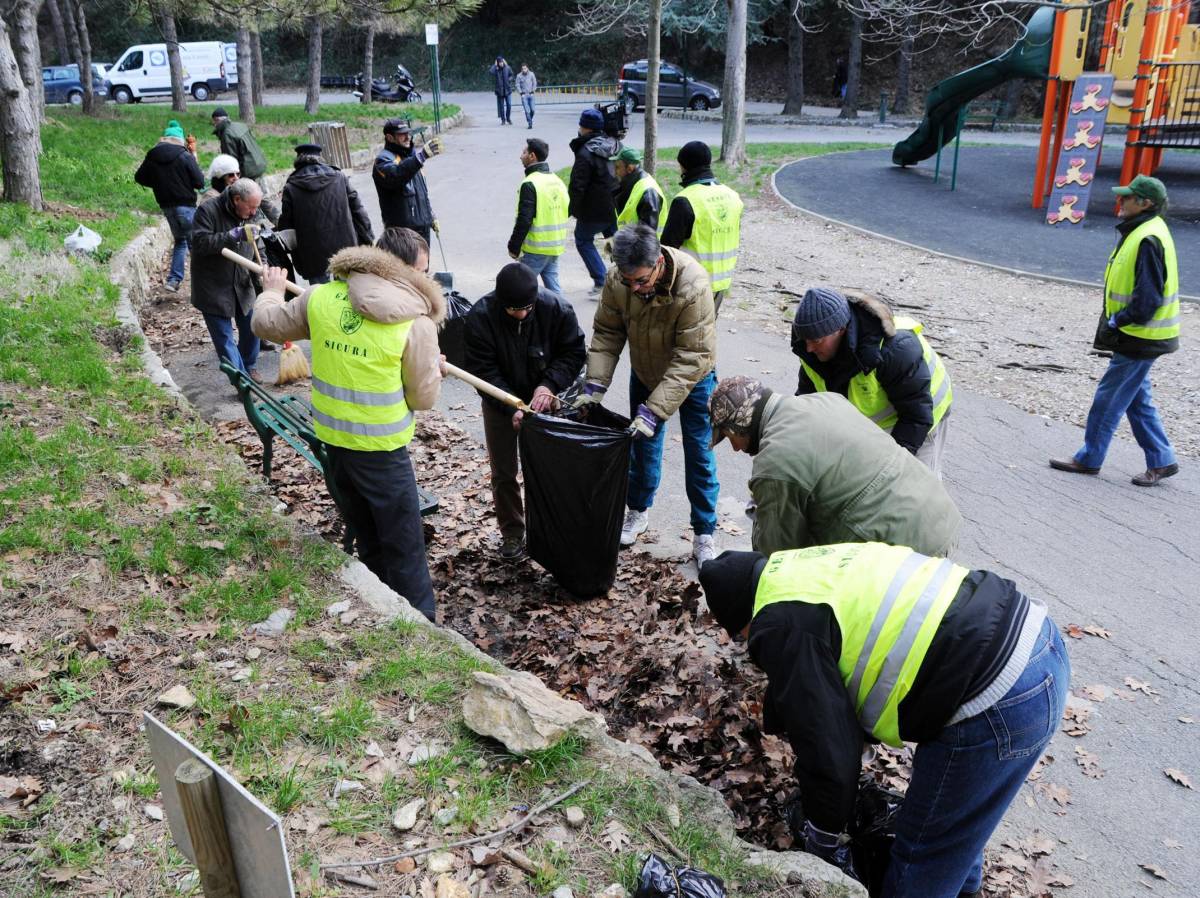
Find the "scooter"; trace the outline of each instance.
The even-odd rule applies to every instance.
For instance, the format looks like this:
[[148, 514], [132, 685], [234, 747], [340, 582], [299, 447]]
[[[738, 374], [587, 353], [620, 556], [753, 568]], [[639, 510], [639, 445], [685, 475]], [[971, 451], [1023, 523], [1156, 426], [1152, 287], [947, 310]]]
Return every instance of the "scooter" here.
[[[419, 102], [423, 99], [420, 93], [416, 88], [414, 80], [410, 72], [402, 64], [398, 64], [391, 83], [382, 78], [373, 78], [371, 88], [371, 98], [373, 102]], [[360, 100], [363, 95], [363, 77], [361, 71], [354, 79], [354, 89], [351, 94]]]

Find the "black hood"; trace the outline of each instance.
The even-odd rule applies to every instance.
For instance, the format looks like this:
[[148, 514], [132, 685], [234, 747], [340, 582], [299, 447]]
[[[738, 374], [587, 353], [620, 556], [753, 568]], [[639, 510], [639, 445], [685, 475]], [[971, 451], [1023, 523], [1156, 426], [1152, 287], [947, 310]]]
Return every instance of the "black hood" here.
[[324, 189], [336, 178], [341, 176], [340, 170], [324, 164], [311, 164], [295, 170], [288, 178], [287, 184], [307, 191], [318, 192]]
[[187, 154], [188, 150], [184, 146], [168, 142], [160, 142], [149, 151], [146, 160], [158, 165], [173, 165], [182, 154]]

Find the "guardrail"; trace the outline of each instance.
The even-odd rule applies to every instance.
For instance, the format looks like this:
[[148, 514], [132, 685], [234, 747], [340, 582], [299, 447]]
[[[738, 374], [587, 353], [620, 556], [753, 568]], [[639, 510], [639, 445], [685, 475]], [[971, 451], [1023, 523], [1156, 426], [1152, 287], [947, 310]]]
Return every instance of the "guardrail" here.
[[1157, 78], [1156, 91], [1162, 94], [1162, 100], [1155, 98], [1154, 113], [1143, 121], [1137, 145], [1155, 148], [1200, 148], [1200, 62], [1159, 63], [1154, 67]]
[[618, 97], [618, 83], [586, 83], [538, 86], [534, 96], [538, 105], [550, 105], [597, 101], [615, 101]]

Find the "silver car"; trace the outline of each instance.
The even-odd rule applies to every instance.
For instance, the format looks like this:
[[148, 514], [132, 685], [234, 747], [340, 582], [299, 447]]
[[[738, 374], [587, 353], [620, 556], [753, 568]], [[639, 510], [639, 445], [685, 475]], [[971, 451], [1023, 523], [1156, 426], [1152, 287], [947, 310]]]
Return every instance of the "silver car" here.
[[[659, 106], [702, 110], [719, 108], [721, 101], [719, 89], [709, 83], [688, 77], [678, 66], [663, 61], [660, 65], [659, 94]], [[618, 94], [628, 112], [644, 109], [648, 63], [644, 59], [623, 65], [618, 84]]]

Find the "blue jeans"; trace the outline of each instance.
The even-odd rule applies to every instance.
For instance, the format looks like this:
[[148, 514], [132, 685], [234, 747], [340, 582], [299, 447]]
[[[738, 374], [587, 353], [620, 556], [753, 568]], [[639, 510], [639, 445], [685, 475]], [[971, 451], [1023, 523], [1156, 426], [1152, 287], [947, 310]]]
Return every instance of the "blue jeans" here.
[[[239, 307], [235, 303], [235, 319], [208, 313], [202, 313], [219, 358], [227, 360], [248, 375], [255, 368], [260, 347], [260, 340], [251, 330], [252, 313], [244, 316]], [[235, 343], [233, 333], [234, 319], [236, 321], [238, 335]]]
[[603, 222], [586, 222], [577, 220], [574, 231], [574, 237], [576, 248], [596, 286], [603, 286], [607, 270], [599, 252], [595, 246], [594, 240], [597, 235], [612, 236], [616, 231], [615, 224]]
[[511, 94], [496, 94], [498, 116], [502, 122], [511, 122]]
[[168, 283], [179, 284], [183, 279], [185, 272], [185, 265], [192, 231], [194, 215], [196, 210], [194, 206], [179, 206], [175, 207], [160, 207], [174, 239], [174, 245], [168, 279]]
[[897, 819], [897, 831], [882, 895], [886, 898], [951, 898], [980, 889], [984, 847], [1059, 726], [1069, 686], [1070, 663], [1058, 628], [1047, 617], [1021, 677], [1000, 701], [981, 713], [945, 728], [935, 741], [919, 743], [915, 754], [912, 778]]
[[522, 264], [541, 276], [546, 289], [562, 296], [562, 292], [558, 277], [558, 266], [559, 256], [534, 253], [524, 253], [519, 260]]
[[1101, 467], [1114, 434], [1123, 416], [1127, 416], [1135, 439], [1143, 451], [1149, 468], [1163, 467], [1175, 463], [1176, 458], [1151, 397], [1150, 369], [1155, 359], [1136, 359], [1115, 352], [1096, 390], [1086, 423], [1084, 445], [1073, 457], [1080, 465], [1096, 468]]
[[534, 95], [530, 94], [522, 94], [521, 99], [522, 105], [525, 115], [528, 124], [532, 125], [533, 119], [536, 111]]
[[[715, 456], [710, 446], [712, 429], [708, 408], [709, 401], [716, 384], [716, 372], [711, 372], [695, 385], [678, 411], [683, 440], [686, 493], [691, 507], [690, 522], [696, 535], [713, 534], [716, 528], [719, 485], [716, 474]], [[635, 439], [632, 445], [626, 506], [637, 511], [645, 511], [651, 506], [661, 479], [662, 454], [667, 425], [665, 421], [660, 424], [654, 438]], [[637, 407], [645, 402], [651, 392], [632, 372], [629, 380], [631, 418], [636, 414]]]

